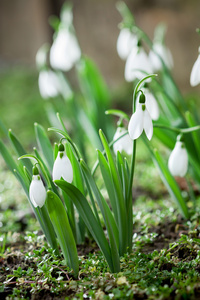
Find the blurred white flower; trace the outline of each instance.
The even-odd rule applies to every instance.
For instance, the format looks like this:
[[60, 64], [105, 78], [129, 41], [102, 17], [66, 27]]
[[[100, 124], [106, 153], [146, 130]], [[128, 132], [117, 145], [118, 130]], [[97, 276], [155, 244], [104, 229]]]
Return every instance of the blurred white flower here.
[[[133, 142], [128, 134], [127, 134], [121, 138], [113, 144], [113, 149], [115, 154], [117, 154], [117, 151], [121, 152], [124, 151], [129, 155], [131, 155], [133, 150]], [[113, 139], [114, 141], [116, 140], [121, 136], [126, 133], [128, 133], [126, 129], [123, 127], [118, 127], [114, 135]]]
[[171, 154], [168, 161], [168, 167], [170, 171], [173, 176], [178, 176], [182, 177], [185, 176], [186, 173], [188, 168], [188, 155], [183, 142], [179, 141], [177, 141], [173, 150], [171, 153]]
[[61, 86], [57, 74], [51, 70], [41, 70], [39, 74], [38, 83], [41, 96], [45, 99], [52, 98], [58, 96], [61, 91]]
[[128, 28], [122, 28], [120, 31], [117, 41], [117, 50], [118, 54], [121, 59], [126, 60], [129, 54], [133, 47], [137, 46], [138, 40], [137, 36], [131, 32]]
[[29, 190], [29, 196], [31, 201], [34, 206], [35, 207], [39, 206], [40, 208], [44, 205], [46, 197], [46, 190], [42, 181], [40, 177], [40, 175], [33, 175]]
[[67, 28], [60, 28], [56, 37], [50, 50], [50, 63], [53, 68], [58, 69], [63, 71], [67, 71], [71, 69], [76, 62], [80, 59], [81, 55], [81, 51], [76, 38], [74, 34]]
[[199, 84], [200, 82], [200, 46], [199, 49], [199, 54], [196, 61], [195, 62], [192, 68], [191, 74], [190, 77], [190, 82], [191, 86], [195, 86]]
[[59, 151], [56, 159], [54, 163], [52, 175], [53, 179], [53, 181], [56, 180], [58, 180], [62, 178], [66, 181], [70, 183], [72, 182], [73, 178], [73, 171], [71, 163], [69, 159], [64, 151]]
[[[145, 100], [146, 107], [149, 113], [152, 120], [158, 120], [160, 113], [159, 107], [157, 102], [154, 96], [149, 90], [148, 88], [143, 88], [141, 89], [145, 95], [146, 102]], [[140, 104], [139, 103], [139, 98], [138, 96], [136, 105]]]
[[160, 59], [160, 57], [161, 57], [167, 67], [170, 69], [173, 67], [173, 59], [172, 55], [170, 51], [164, 44], [160, 43], [156, 42], [158, 43], [154, 43], [153, 47], [154, 51], [152, 49], [149, 53], [149, 59], [152, 65], [153, 69], [153, 71], [158, 71], [162, 69], [162, 63]]
[[148, 111], [145, 104], [143, 103], [138, 103], [135, 113], [132, 115], [128, 126], [128, 131], [131, 139], [134, 140], [136, 139], [142, 134], [143, 130], [144, 130], [148, 139], [151, 140], [153, 133], [153, 127], [152, 120]]
[[152, 73], [152, 68], [147, 55], [143, 48], [139, 47], [133, 47], [133, 48], [128, 56], [125, 66], [125, 77], [126, 81], [130, 82], [135, 80], [137, 77], [137, 79], [141, 79], [147, 75], [145, 74], [149, 74]]

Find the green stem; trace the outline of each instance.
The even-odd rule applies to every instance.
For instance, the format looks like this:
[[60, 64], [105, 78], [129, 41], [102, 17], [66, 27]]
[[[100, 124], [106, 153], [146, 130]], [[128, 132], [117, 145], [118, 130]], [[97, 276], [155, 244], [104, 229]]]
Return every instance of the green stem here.
[[127, 197], [128, 201], [132, 201], [132, 190], [133, 180], [135, 167], [136, 147], [136, 140], [134, 140], [133, 143], [133, 152], [132, 156], [131, 165], [130, 177], [128, 191]]
[[179, 133], [184, 133], [184, 134], [199, 130], [200, 130], [200, 125], [188, 128], [176, 128], [169, 126], [167, 126], [159, 124], [154, 124], [154, 127], [156, 127], [169, 130]]

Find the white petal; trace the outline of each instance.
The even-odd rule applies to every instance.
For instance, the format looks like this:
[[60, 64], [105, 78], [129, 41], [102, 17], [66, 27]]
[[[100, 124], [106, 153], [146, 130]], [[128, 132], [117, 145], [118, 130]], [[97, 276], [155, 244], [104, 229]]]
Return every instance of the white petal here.
[[31, 184], [30, 185], [29, 192], [29, 196], [32, 203], [36, 208], [38, 206], [41, 207], [44, 205], [46, 197], [46, 190], [43, 184], [42, 180], [41, 180], [39, 175], [33, 175]]
[[144, 93], [146, 98], [146, 103], [145, 101], [146, 107], [150, 115], [152, 120], [156, 120], [160, 117], [159, 116], [160, 113], [158, 104], [153, 94], [148, 91], [148, 89], [144, 89]]
[[186, 174], [188, 166], [188, 157], [186, 149], [182, 147], [182, 142], [178, 141], [175, 146], [169, 158], [168, 163], [168, 167], [170, 171], [173, 176], [179, 176], [183, 177]]
[[190, 82], [191, 86], [195, 86], [199, 84], [200, 82], [200, 55], [199, 55], [193, 66], [190, 77]]
[[56, 37], [52, 46], [50, 50], [50, 63], [53, 68], [62, 70], [63, 71], [67, 71], [71, 69], [76, 62], [80, 59], [81, 53], [76, 37], [66, 28], [61, 28], [58, 33], [57, 37]]
[[[149, 53], [149, 58], [153, 67], [153, 70], [156, 71], [161, 70], [162, 68], [162, 63], [159, 57], [160, 56], [163, 60], [168, 68], [171, 69], [173, 66], [173, 58], [171, 53], [169, 49], [164, 45], [160, 43], [155, 43], [153, 46], [155, 53], [152, 49]], [[157, 52], [159, 55], [159, 56], [156, 54]]]
[[152, 68], [151, 66], [147, 55], [143, 49], [139, 47], [134, 47], [130, 53], [127, 59], [125, 66], [125, 80], [129, 82], [135, 80], [136, 78], [141, 79], [147, 75], [148, 74], [152, 73]]
[[[113, 149], [116, 155], [118, 150], [120, 152], [124, 151], [129, 155], [133, 154], [132, 153], [133, 148], [133, 144], [132, 140], [131, 140], [129, 135], [128, 134], [124, 136], [119, 140], [115, 143], [113, 145]], [[126, 129], [122, 127], [118, 127], [115, 134], [113, 138], [113, 140], [115, 140], [125, 133], [127, 133], [127, 131]]]
[[[53, 180], [58, 180], [62, 178], [66, 181], [70, 183], [72, 182], [73, 178], [73, 171], [71, 163], [69, 159], [65, 153], [63, 152], [58, 152], [57, 158], [56, 159], [54, 163], [53, 170], [52, 174]], [[63, 154], [62, 158], [60, 158], [60, 154], [62, 153]]]
[[61, 90], [59, 80], [57, 76], [53, 71], [49, 70], [44, 70], [39, 73], [39, 76], [38, 81], [40, 93], [41, 95], [44, 99], [57, 96], [58, 94], [59, 96], [60, 88]]
[[138, 138], [142, 133], [143, 129], [143, 113], [142, 108], [140, 103], [137, 108], [135, 113], [131, 116], [131, 118], [129, 122], [128, 129], [129, 134], [131, 139], [134, 140]]
[[121, 28], [117, 41], [117, 49], [118, 55], [119, 55], [121, 59], [125, 60], [128, 56], [132, 48], [137, 45], [138, 40], [136, 35], [135, 35], [127, 28], [123, 28], [122, 30]]
[[152, 120], [148, 111], [147, 108], [146, 108], [144, 112], [143, 124], [144, 130], [148, 139], [151, 140], [153, 133], [153, 127]]

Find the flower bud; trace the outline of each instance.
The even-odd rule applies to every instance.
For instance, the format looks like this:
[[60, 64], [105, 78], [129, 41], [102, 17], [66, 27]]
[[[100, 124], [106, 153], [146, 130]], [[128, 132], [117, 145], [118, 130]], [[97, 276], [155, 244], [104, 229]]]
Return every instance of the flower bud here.
[[174, 148], [173, 151], [172, 151], [168, 161], [168, 167], [170, 171], [173, 176], [178, 176], [182, 177], [185, 176], [186, 173], [188, 168], [188, 156], [187, 152], [185, 148], [185, 144], [181, 141], [178, 138]]
[[33, 174], [32, 179], [29, 190], [29, 196], [31, 201], [34, 206], [35, 207], [39, 206], [40, 208], [44, 205], [46, 198], [46, 190], [42, 181], [39, 174], [37, 167], [33, 167]]
[[58, 148], [59, 149], [57, 157], [54, 163], [53, 170], [52, 174], [53, 180], [58, 180], [62, 178], [66, 181], [70, 183], [72, 182], [73, 178], [73, 171], [71, 163], [64, 150], [64, 145], [62, 144], [60, 144]]

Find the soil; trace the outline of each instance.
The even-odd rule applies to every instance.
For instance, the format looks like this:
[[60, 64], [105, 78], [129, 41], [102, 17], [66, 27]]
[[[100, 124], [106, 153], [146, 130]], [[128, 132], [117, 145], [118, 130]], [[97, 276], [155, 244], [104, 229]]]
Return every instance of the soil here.
[[[19, 267], [26, 271], [29, 267], [37, 268], [37, 265], [32, 261], [27, 259], [24, 254], [28, 252], [33, 250], [33, 245], [30, 246], [29, 244], [22, 240], [17, 242], [10, 245], [9, 253], [6, 252], [0, 259], [1, 270], [0, 271], [0, 282], [4, 284], [4, 290], [0, 292], [0, 299], [6, 299], [7, 296], [12, 293], [12, 291], [17, 285], [16, 277], [12, 276], [9, 280], [6, 280], [8, 274], [12, 274], [14, 269], [15, 271]], [[146, 244], [141, 247], [141, 252], [147, 254], [152, 252], [155, 250], [159, 251], [163, 249], [169, 249], [171, 243], [177, 241], [182, 233], [189, 235], [189, 229], [182, 217], [178, 216], [176, 222], [169, 220], [165, 220], [165, 223], [159, 224], [157, 226], [153, 226], [149, 228], [149, 233], [156, 233], [157, 235], [155, 239], [151, 242]], [[173, 255], [177, 257], [180, 260], [187, 260], [189, 261], [193, 259], [197, 256], [197, 251], [193, 251], [193, 249], [185, 247], [184, 245], [180, 245], [172, 250]], [[65, 299], [66, 296], [70, 297], [70, 290], [67, 295], [62, 293], [57, 297], [53, 296], [49, 290], [43, 289], [37, 293], [30, 295], [28, 299], [36, 300], [43, 299]], [[98, 251], [97, 245], [88, 239], [84, 245], [78, 246], [78, 254], [87, 258], [88, 254]], [[173, 268], [173, 264], [164, 262], [160, 267], [160, 270], [166, 270], [170, 272]], [[138, 294], [138, 298], [135, 294], [133, 299], [147, 299], [147, 294]], [[196, 267], [196, 271], [200, 272], [200, 265]], [[196, 291], [197, 295], [200, 295], [200, 291]], [[171, 299], [176, 299], [172, 297]]]

